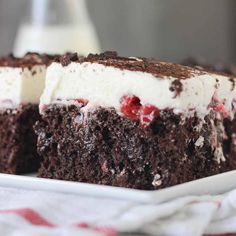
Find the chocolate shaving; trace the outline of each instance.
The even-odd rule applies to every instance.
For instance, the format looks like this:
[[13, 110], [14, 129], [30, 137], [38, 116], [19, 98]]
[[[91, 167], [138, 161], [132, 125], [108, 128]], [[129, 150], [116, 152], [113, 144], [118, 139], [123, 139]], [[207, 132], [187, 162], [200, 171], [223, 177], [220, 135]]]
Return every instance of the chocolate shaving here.
[[58, 57], [60, 56], [56, 55], [52, 55], [33, 53], [26, 53], [22, 58], [16, 57], [12, 54], [7, 55], [0, 58], [0, 67], [18, 67], [27, 68], [31, 69], [34, 65], [48, 65]]
[[126, 57], [122, 57], [118, 56], [116, 52], [109, 51], [99, 54], [90, 54], [86, 57], [79, 57], [72, 59], [71, 54], [67, 54], [61, 57], [59, 61], [63, 66], [67, 66], [73, 61], [80, 63], [86, 62], [102, 64], [101, 65], [115, 67], [124, 70], [136, 71], [150, 73], [159, 78], [173, 77], [179, 79], [186, 79], [191, 77], [197, 74], [204, 74], [204, 72], [199, 70], [184, 66], [172, 63], [162, 62], [154, 59], [140, 58]]

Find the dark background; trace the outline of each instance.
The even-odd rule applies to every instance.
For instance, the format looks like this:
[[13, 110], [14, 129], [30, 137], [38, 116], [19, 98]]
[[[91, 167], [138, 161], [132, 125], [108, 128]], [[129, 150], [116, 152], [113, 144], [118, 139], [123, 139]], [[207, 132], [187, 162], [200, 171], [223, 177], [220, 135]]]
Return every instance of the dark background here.
[[[236, 1], [234, 0], [88, 0], [87, 2], [90, 15], [96, 27], [101, 44], [103, 50], [116, 50], [122, 55], [156, 57], [163, 60], [178, 61], [190, 56], [206, 58], [210, 62], [221, 61], [229, 63], [236, 63]], [[11, 52], [17, 28], [24, 14], [25, 9], [30, 0], [0, 0], [0, 55]]]

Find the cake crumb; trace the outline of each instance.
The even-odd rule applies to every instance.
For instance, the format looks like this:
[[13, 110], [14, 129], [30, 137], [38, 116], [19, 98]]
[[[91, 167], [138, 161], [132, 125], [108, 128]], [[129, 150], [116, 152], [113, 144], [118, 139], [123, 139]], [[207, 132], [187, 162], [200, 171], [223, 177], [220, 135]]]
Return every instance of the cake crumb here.
[[201, 136], [196, 140], [195, 145], [196, 146], [201, 148], [202, 146], [203, 148], [204, 142], [204, 138], [205, 137]]
[[158, 174], [157, 173], [154, 177], [153, 182], [152, 180], [152, 185], [156, 187], [161, 185], [162, 183], [161, 176]]
[[221, 161], [224, 162], [226, 161], [223, 151], [222, 147], [217, 147], [214, 152], [214, 155], [216, 159], [217, 163], [219, 163], [220, 165]]
[[106, 173], [109, 171], [107, 164], [107, 160], [106, 162], [105, 160], [101, 167], [102, 171]]

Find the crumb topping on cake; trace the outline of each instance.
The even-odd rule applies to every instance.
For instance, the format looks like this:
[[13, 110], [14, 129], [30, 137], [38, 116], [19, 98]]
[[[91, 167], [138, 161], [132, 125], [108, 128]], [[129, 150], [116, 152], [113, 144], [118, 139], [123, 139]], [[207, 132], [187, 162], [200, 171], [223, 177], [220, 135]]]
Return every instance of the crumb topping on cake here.
[[153, 59], [129, 57], [121, 57], [115, 52], [108, 51], [100, 54], [90, 54], [86, 57], [78, 56], [77, 52], [72, 54], [68, 53], [60, 57], [56, 57], [56, 61], [61, 63], [64, 66], [68, 66], [72, 62], [76, 62], [81, 63], [86, 62], [102, 64], [103, 65], [113, 67], [124, 70], [137, 71], [144, 72], [152, 74], [156, 77], [160, 78], [164, 78], [173, 77], [179, 79], [187, 79], [195, 75], [200, 75], [205, 73], [204, 71], [189, 67], [177, 64], [165, 62], [161, 62], [157, 60]]
[[0, 67], [13, 67], [30, 68], [36, 65], [48, 65], [54, 60], [58, 57], [58, 55], [54, 55], [42, 54], [35, 53], [31, 52], [33, 53], [26, 53], [22, 58], [16, 57], [12, 54], [7, 55], [0, 58]]

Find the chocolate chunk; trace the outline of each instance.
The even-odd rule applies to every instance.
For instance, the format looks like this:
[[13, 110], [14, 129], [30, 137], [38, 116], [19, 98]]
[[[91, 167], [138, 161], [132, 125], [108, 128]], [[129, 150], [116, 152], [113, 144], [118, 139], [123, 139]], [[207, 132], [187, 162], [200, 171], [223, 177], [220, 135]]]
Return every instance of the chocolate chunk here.
[[175, 92], [174, 98], [177, 98], [175, 97], [179, 96], [183, 89], [183, 86], [180, 80], [174, 80], [171, 85], [170, 90], [170, 91]]

